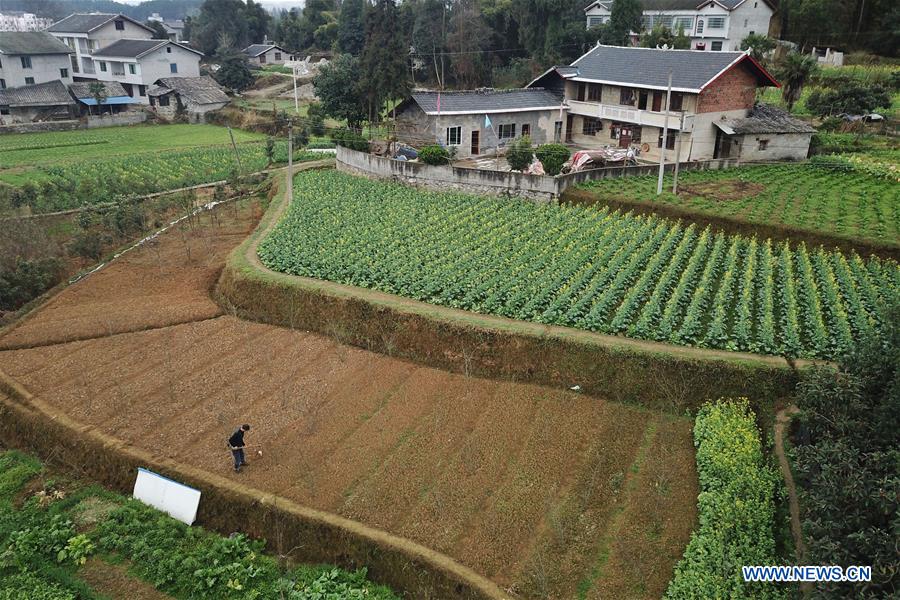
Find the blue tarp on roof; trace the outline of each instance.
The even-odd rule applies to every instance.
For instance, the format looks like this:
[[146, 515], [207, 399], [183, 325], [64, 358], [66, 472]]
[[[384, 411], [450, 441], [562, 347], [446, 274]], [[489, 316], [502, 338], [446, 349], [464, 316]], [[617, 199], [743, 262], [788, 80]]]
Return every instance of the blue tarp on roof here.
[[[138, 104], [140, 101], [128, 96], [117, 96], [115, 97], [110, 97], [105, 99], [102, 104], [105, 105]], [[93, 98], [78, 98], [79, 102], [91, 106], [97, 106], [97, 101]]]

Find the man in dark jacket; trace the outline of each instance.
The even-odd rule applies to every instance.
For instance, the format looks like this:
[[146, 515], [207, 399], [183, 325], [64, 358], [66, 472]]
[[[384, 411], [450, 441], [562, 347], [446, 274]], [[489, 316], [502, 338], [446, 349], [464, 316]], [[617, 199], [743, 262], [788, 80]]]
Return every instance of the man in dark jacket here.
[[228, 444], [234, 457], [234, 468], [235, 472], [239, 472], [241, 466], [247, 464], [244, 457], [244, 450], [245, 446], [244, 437], [245, 432], [250, 431], [250, 425], [244, 424], [234, 432], [228, 440]]

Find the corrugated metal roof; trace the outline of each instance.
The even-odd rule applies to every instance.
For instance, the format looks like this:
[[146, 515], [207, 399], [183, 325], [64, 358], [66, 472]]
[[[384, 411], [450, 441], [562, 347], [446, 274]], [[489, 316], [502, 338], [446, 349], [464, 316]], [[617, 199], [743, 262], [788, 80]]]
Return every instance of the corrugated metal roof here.
[[69, 85], [69, 89], [74, 97], [80, 99], [93, 97], [91, 93], [90, 88], [93, 84], [100, 83], [104, 86], [107, 97], [111, 98], [114, 97], [129, 96], [120, 83], [108, 81], [90, 81], [88, 82], [75, 82]]
[[[735, 134], [798, 133], [815, 133], [816, 129], [801, 120], [795, 118], [785, 111], [774, 106], [763, 104], [757, 104], [749, 112], [745, 118], [726, 120], [723, 124]], [[718, 125], [719, 121], [714, 123]]]
[[673, 88], [677, 91], [698, 92], [719, 75], [740, 60], [748, 60], [760, 80], [768, 80], [772, 77], [742, 52], [720, 52], [689, 50], [665, 50], [645, 48], [598, 45], [572, 64], [579, 69], [576, 78], [607, 83], [665, 89], [671, 71]]
[[75, 105], [74, 101], [68, 92], [65, 85], [59, 80], [54, 80], [49, 82], [0, 90], [0, 105], [13, 107], [42, 106]]
[[116, 18], [127, 20], [134, 24], [152, 32], [153, 31], [141, 23], [131, 18], [121, 14], [103, 13], [74, 13], [50, 26], [46, 31], [61, 33], [88, 33], [100, 27], [110, 21]]
[[163, 95], [165, 88], [173, 90], [181, 97], [196, 104], [208, 104], [227, 103], [230, 99], [220, 86], [210, 77], [205, 76], [198, 77], [181, 77], [161, 78], [155, 82], [156, 86], [148, 92], [155, 96]]
[[0, 53], [11, 55], [69, 54], [74, 53], [67, 45], [49, 33], [43, 32], [23, 32], [1, 31], [0, 36]]
[[[562, 98], [553, 92], [540, 88], [529, 88], [525, 89], [502, 90], [486, 89], [466, 91], [448, 91], [440, 92], [440, 113], [483, 113], [530, 110], [545, 108], [558, 108], [562, 103]], [[428, 114], [437, 114], [438, 91], [414, 91], [411, 95], [413, 100]]]

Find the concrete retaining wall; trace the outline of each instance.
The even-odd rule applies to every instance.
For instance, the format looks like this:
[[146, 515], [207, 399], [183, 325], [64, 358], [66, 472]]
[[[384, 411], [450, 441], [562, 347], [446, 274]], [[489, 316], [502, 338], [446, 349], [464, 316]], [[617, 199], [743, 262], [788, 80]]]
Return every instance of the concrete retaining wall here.
[[94, 128], [115, 126], [130, 125], [142, 123], [146, 121], [148, 117], [147, 113], [143, 111], [129, 112], [110, 114], [99, 116], [89, 116], [87, 119], [87, 128]]
[[137, 124], [145, 122], [149, 115], [143, 111], [129, 112], [112, 115], [92, 116], [81, 119], [77, 119], [31, 123], [21, 123], [0, 125], [0, 135], [8, 134], [56, 131], [65, 131]]
[[[442, 191], [454, 190], [469, 193], [522, 198], [545, 202], [556, 200], [569, 187], [584, 182], [603, 178], [649, 175], [658, 173], [658, 165], [640, 165], [595, 169], [554, 177], [519, 173], [444, 166], [434, 166], [416, 162], [399, 161], [337, 146], [337, 168], [342, 171], [373, 178], [391, 180], [419, 187]], [[715, 160], [681, 163], [680, 170], [699, 170], [727, 168], [737, 166], [738, 159], [719, 159]], [[664, 170], [668, 173], [674, 171], [674, 164], [666, 164]]]

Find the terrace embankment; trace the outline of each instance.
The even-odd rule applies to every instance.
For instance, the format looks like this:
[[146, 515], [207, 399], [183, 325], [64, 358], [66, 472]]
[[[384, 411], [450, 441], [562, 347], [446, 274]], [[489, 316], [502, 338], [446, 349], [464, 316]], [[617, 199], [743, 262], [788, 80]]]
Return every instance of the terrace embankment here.
[[[0, 434], [128, 492], [137, 465], [148, 466], [202, 489], [200, 522], [230, 532], [237, 527], [268, 538], [274, 550], [306, 561], [332, 561], [347, 567], [369, 565], [371, 577], [415, 598], [502, 598], [509, 592], [531, 598], [607, 597], [611, 590], [637, 598], [660, 598], [695, 524], [697, 484], [689, 419], [560, 389], [512, 381], [496, 381], [446, 371], [354, 347], [308, 331], [243, 321], [211, 304], [207, 294], [226, 253], [254, 223], [261, 212], [252, 206], [224, 208], [160, 236], [157, 247], [143, 246], [68, 289], [0, 337], [0, 368], [4, 378]], [[249, 440], [263, 450], [240, 475], [233, 474], [224, 440], [241, 421], [253, 424]], [[629, 565], [624, 580], [619, 565]]]
[[230, 255], [215, 292], [226, 310], [252, 320], [321, 332], [346, 343], [455, 372], [568, 388], [575, 386], [602, 397], [680, 414], [718, 396], [750, 396], [764, 423], [773, 420], [775, 402], [790, 395], [797, 380], [795, 365], [779, 357], [678, 346], [481, 314], [432, 304], [359, 287], [275, 272], [260, 263], [256, 247], [278, 221], [286, 208], [281, 196], [264, 217], [259, 229]]

